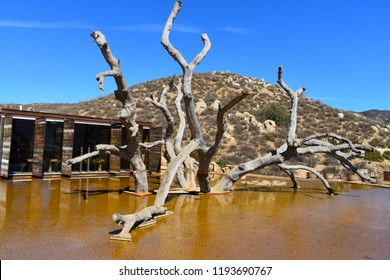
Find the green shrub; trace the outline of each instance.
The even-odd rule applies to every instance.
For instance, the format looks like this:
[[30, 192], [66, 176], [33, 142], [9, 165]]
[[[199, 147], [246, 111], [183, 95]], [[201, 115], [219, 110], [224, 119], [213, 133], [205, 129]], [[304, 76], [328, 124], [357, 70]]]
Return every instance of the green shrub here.
[[377, 138], [372, 139], [369, 143], [371, 146], [376, 147], [385, 148], [386, 146], [386, 145], [380, 138], [376, 137]]
[[365, 159], [369, 161], [379, 162], [383, 162], [385, 158], [382, 155], [379, 151], [375, 150], [374, 151], [370, 152], [372, 151], [367, 151], [365, 155]]
[[279, 105], [275, 104], [266, 104], [262, 110], [261, 110], [256, 118], [261, 120], [263, 121], [267, 120], [271, 120], [275, 121], [276, 125], [284, 127], [289, 126], [290, 122], [290, 115], [287, 109]]
[[386, 160], [390, 160], [390, 151], [385, 151], [383, 154], [383, 156]]
[[354, 144], [362, 144], [362, 142], [356, 134], [351, 133], [347, 135], [347, 138]]
[[212, 160], [222, 168], [225, 167], [226, 164], [224, 159], [221, 157], [217, 157]]
[[272, 133], [267, 133], [266, 135], [265, 133], [265, 138], [266, 140], [271, 142], [275, 142], [275, 135]]

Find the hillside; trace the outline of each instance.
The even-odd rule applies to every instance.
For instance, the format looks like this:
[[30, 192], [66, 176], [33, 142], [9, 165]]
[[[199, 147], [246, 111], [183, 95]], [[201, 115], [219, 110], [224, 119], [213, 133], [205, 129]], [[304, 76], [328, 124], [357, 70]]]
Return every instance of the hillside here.
[[380, 122], [382, 122], [389, 125], [390, 123], [390, 111], [388, 110], [368, 110], [360, 113], [368, 118], [376, 120]]
[[[223, 164], [235, 164], [249, 159], [253, 159], [256, 153], [263, 153], [271, 150], [283, 142], [287, 134], [288, 110], [290, 101], [287, 95], [277, 86], [259, 79], [246, 77], [226, 72], [217, 72], [213, 73], [202, 73], [194, 75], [193, 84], [193, 90], [199, 109], [199, 115], [206, 141], [212, 142], [215, 132], [216, 106], [218, 102], [224, 104], [243, 89], [252, 93], [230, 112], [227, 120], [228, 124], [223, 146], [215, 160]], [[390, 148], [389, 130], [390, 126], [376, 121], [357, 113], [343, 111], [326, 105], [318, 101], [302, 96], [299, 101], [298, 120], [298, 136], [303, 137], [313, 133], [332, 132], [349, 137], [355, 142], [374, 144], [382, 148]], [[107, 118], [116, 118], [117, 111], [121, 104], [111, 94], [76, 104], [52, 104], [44, 103], [23, 105], [24, 110], [29, 110]], [[162, 114], [144, 99], [154, 93], [160, 95], [163, 86], [169, 83], [169, 77], [132, 86], [132, 91], [137, 101], [138, 108], [136, 113], [138, 121], [151, 121], [157, 126], [165, 126], [165, 120]], [[172, 109], [175, 94], [173, 90], [168, 99]], [[2, 107], [18, 109], [20, 104], [9, 104]], [[273, 119], [277, 127], [273, 127], [273, 122], [264, 122], [268, 119]], [[307, 164], [312, 164], [313, 159], [305, 159]]]

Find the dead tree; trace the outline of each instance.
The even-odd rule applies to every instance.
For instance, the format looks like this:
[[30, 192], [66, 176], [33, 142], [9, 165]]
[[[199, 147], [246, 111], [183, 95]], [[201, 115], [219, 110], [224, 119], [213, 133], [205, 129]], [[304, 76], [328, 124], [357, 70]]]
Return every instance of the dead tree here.
[[105, 36], [99, 31], [95, 31], [91, 35], [94, 39], [94, 41], [100, 49], [102, 54], [111, 70], [100, 73], [96, 77], [99, 83], [99, 89], [104, 90], [104, 81], [107, 76], [112, 76], [116, 82], [117, 88], [114, 93], [116, 99], [122, 103], [122, 108], [118, 113], [121, 122], [127, 133], [127, 145], [120, 146], [101, 144], [96, 146], [94, 152], [90, 153], [69, 160], [64, 164], [74, 164], [83, 161], [84, 159], [96, 156], [100, 154], [112, 154], [120, 157], [130, 162], [133, 168], [133, 174], [135, 181], [135, 191], [141, 193], [148, 192], [147, 170], [141, 156], [139, 136], [138, 129], [138, 125], [135, 120], [136, 103], [122, 73], [119, 60], [115, 58], [111, 51]]
[[[373, 147], [361, 145], [355, 145], [349, 140], [343, 137], [333, 133], [314, 134], [302, 139], [296, 138], [297, 122], [297, 112], [299, 95], [303, 93], [306, 88], [301, 88], [295, 91], [288, 87], [283, 80], [283, 67], [280, 65], [278, 73], [278, 82], [282, 89], [289, 95], [291, 102], [290, 124], [287, 137], [286, 143], [269, 153], [235, 167], [222, 177], [221, 181], [213, 189], [220, 190], [226, 191], [232, 189], [235, 182], [247, 174], [264, 168], [272, 165], [276, 165], [287, 173], [293, 181], [293, 187], [298, 187], [297, 182], [292, 171], [299, 169], [303, 169], [315, 174], [322, 182], [330, 195], [335, 193], [325, 178], [317, 171], [313, 168], [302, 165], [289, 165], [285, 162], [299, 156], [321, 153], [327, 154], [337, 159], [343, 166], [359, 175], [362, 180], [374, 183], [377, 181], [367, 176], [359, 171], [353, 164], [350, 159], [364, 155], [365, 151], [372, 151]], [[336, 140], [341, 144], [334, 145], [322, 139], [332, 138]]]
[[175, 4], [165, 26], [161, 42], [164, 47], [172, 58], [178, 63], [182, 70], [183, 76], [183, 82], [182, 89], [186, 115], [189, 128], [191, 132], [191, 139], [197, 139], [199, 142], [199, 147], [197, 151], [199, 166], [197, 174], [197, 177], [200, 189], [203, 193], [208, 193], [211, 189], [209, 173], [209, 168], [211, 161], [211, 159], [219, 149], [224, 131], [225, 113], [244, 98], [246, 97], [248, 93], [244, 92], [232, 100], [224, 107], [219, 108], [217, 123], [218, 130], [215, 138], [215, 142], [212, 147], [208, 147], [205, 142], [204, 138], [198, 118], [196, 114], [194, 98], [192, 91], [192, 79], [195, 67], [204, 59], [211, 47], [211, 43], [206, 33], [201, 35], [204, 46], [201, 52], [189, 63], [185, 59], [182, 55], [171, 43], [169, 39], [171, 28], [176, 17], [180, 10], [182, 5], [181, 1], [176, 0]]

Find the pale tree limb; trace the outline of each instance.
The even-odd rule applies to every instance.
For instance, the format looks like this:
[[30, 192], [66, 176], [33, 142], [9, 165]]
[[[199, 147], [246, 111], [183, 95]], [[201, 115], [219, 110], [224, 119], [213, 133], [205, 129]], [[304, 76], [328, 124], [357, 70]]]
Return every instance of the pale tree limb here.
[[159, 140], [157, 140], [153, 142], [140, 142], [139, 145], [144, 148], [149, 149], [158, 145], [165, 145], [165, 140], [163, 139]]
[[210, 186], [209, 168], [212, 158], [220, 148], [222, 138], [225, 131], [225, 114], [236, 105], [246, 97], [248, 96], [248, 92], [244, 91], [239, 95], [238, 95], [232, 99], [224, 106], [219, 105], [219, 109], [217, 115], [217, 130], [214, 145], [207, 150], [207, 151], [199, 160], [198, 179], [200, 186]]
[[159, 189], [158, 189], [156, 198], [154, 202], [154, 206], [162, 206], [165, 204], [165, 200], [168, 194], [170, 186], [176, 173], [178, 168], [182, 165], [185, 159], [189, 157], [192, 152], [198, 149], [200, 142], [196, 139], [191, 140], [173, 160], [169, 165], [163, 176]]
[[278, 69], [278, 81], [277, 81], [284, 91], [289, 94], [291, 101], [290, 123], [288, 134], [287, 142], [288, 146], [293, 147], [297, 147], [298, 145], [296, 142], [297, 119], [298, 100], [298, 96], [302, 94], [305, 90], [304, 86], [296, 91], [294, 91], [288, 87], [283, 80], [283, 66], [279, 66]]
[[165, 138], [164, 136], [165, 146], [167, 151], [168, 157], [168, 161], [176, 156], [173, 145], [173, 134], [175, 129], [174, 118], [169, 110], [166, 102], [167, 98], [167, 95], [171, 87], [169, 84], [168, 86], [164, 86], [163, 90], [160, 97], [160, 100], [154, 95], [151, 96], [151, 98], [147, 98], [153, 105], [161, 111], [165, 118], [167, 122], [167, 127], [165, 131]]
[[374, 178], [372, 178], [363, 173], [350, 161], [348, 159], [360, 155], [357, 155], [353, 153], [346, 155], [343, 153], [339, 151], [338, 151], [333, 154], [333, 155], [335, 158], [339, 160], [342, 165], [346, 168], [350, 170], [356, 174], [364, 181], [368, 181], [371, 183], [377, 183], [377, 180]]
[[278, 166], [284, 170], [297, 170], [302, 169], [300, 170], [305, 170], [312, 173], [318, 177], [324, 185], [327, 190], [328, 190], [328, 194], [334, 195], [335, 194], [329, 183], [322, 175], [322, 174], [313, 168], [303, 165], [295, 165], [279, 164]]
[[174, 148], [176, 153], [179, 154], [182, 148], [181, 147], [186, 123], [184, 110], [182, 110], [181, 103], [183, 98], [182, 85], [181, 78], [179, 78], [178, 84], [174, 84], [177, 90], [177, 94], [174, 104], [175, 102], [175, 106], [179, 119], [179, 125], [176, 136], [174, 142]]
[[111, 154], [129, 160], [127, 152], [126, 146], [122, 147], [118, 147], [114, 145], [104, 144], [100, 144], [95, 146], [95, 151], [76, 157], [66, 161], [65, 164], [75, 164], [83, 161], [84, 160], [95, 157], [101, 155]]
[[224, 134], [225, 130], [226, 121], [225, 114], [236, 105], [246, 97], [247, 97], [249, 93], [245, 91], [244, 91], [239, 95], [238, 95], [228, 102], [225, 106], [221, 107], [220, 103], [217, 115], [217, 132], [215, 137], [214, 146], [210, 147], [207, 153], [209, 157], [214, 155], [218, 150], [221, 144], [221, 141]]
[[103, 72], [96, 75], [96, 79], [99, 83], [99, 88], [100, 90], [104, 90], [104, 83], [105, 77], [110, 76], [114, 76], [115, 74], [115, 72], [113, 71], [105, 71], [107, 72]]
[[[173, 84], [173, 77], [167, 87], [165, 85], [160, 97], [160, 101], [155, 95], [150, 96], [152, 97], [147, 99], [157, 108], [161, 111], [165, 118], [167, 122], [167, 127], [165, 131], [165, 136], [164, 138], [167, 155], [167, 161], [170, 162], [176, 157], [177, 151], [175, 151], [174, 142], [175, 123], [174, 118], [170, 110], [169, 110], [166, 102], [168, 93], [171, 88]], [[185, 178], [183, 172], [179, 169], [176, 175], [180, 186], [184, 188], [188, 187], [188, 183]]]
[[94, 151], [74, 158], [68, 160], [63, 163], [65, 164], [72, 165], [83, 161], [87, 159], [92, 158], [98, 156], [102, 154], [102, 152], [98, 151]]
[[362, 152], [355, 148], [355, 145], [350, 140], [346, 138], [341, 136], [334, 133], [317, 133], [319, 134], [314, 134], [307, 137], [303, 139], [300, 139], [299, 141], [301, 145], [304, 145], [311, 140], [325, 138], [332, 138], [348, 144], [351, 150], [358, 153]]
[[282, 168], [278, 165], [282, 171], [283, 171], [289, 176], [291, 181], [292, 181], [293, 185], [292, 187], [293, 189], [297, 189], [299, 188], [298, 181], [296, 179], [295, 175], [291, 170], [285, 169]]
[[[182, 149], [182, 144], [186, 122], [184, 110], [183, 112], [182, 108], [181, 103], [183, 99], [182, 84], [181, 78], [179, 78], [178, 82], [175, 86], [177, 91], [177, 95], [174, 103], [179, 119], [179, 126], [177, 130], [176, 136], [174, 140], [174, 149], [176, 154], [180, 153]], [[183, 176], [179, 175], [178, 177], [179, 185], [182, 187], [191, 189], [196, 187], [195, 176], [195, 170], [194, 166], [197, 161], [190, 156], [183, 162], [184, 168], [179, 168], [177, 173], [184, 173]]]
[[[334, 145], [328, 142], [320, 140], [313, 138], [319, 138], [328, 137], [331, 133], [323, 134], [322, 135], [324, 137], [314, 137], [314, 135], [305, 139], [310, 139], [301, 142], [310, 147], [305, 147], [297, 149], [299, 154], [305, 154], [308, 150], [312, 153], [325, 153], [330, 155], [338, 160], [342, 165], [344, 167], [352, 172], [356, 173], [363, 181], [367, 181], [371, 183], [377, 183], [377, 180], [368, 176], [363, 173], [355, 166], [348, 160], [358, 157], [364, 156], [365, 151], [372, 151], [375, 149], [373, 147], [366, 145], [357, 144], [353, 144], [350, 140], [332, 133], [332, 135], [333, 138], [346, 142], [345, 144]], [[341, 152], [347, 149], [351, 149], [353, 151], [349, 153]], [[314, 145], [314, 149], [309, 148]], [[317, 133], [316, 136], [322, 136]]]

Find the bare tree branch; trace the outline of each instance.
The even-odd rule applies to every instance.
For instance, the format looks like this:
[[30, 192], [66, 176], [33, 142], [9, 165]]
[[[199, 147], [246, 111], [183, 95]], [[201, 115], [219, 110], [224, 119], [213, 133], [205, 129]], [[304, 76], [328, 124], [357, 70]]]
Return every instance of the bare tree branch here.
[[287, 86], [283, 80], [283, 66], [279, 66], [278, 71], [278, 82], [281, 87], [289, 94], [291, 101], [290, 123], [290, 124], [287, 141], [288, 146], [293, 147], [297, 147], [298, 145], [296, 142], [297, 116], [298, 102], [298, 96], [304, 92], [305, 88], [303, 87], [296, 91], [293, 91], [292, 89]]
[[238, 95], [231, 100], [223, 107], [222, 108], [220, 104], [219, 109], [217, 115], [217, 133], [216, 133], [214, 145], [207, 151], [208, 156], [211, 158], [218, 150], [220, 146], [223, 135], [225, 131], [225, 114], [237, 104], [241, 101], [246, 97], [247, 97], [249, 93], [245, 91], [244, 91], [239, 95]]
[[181, 78], [179, 78], [178, 84], [174, 84], [177, 90], [177, 96], [175, 100], [175, 105], [178, 116], [180, 121], [179, 120], [179, 125], [177, 133], [174, 142], [174, 146], [176, 154], [180, 153], [181, 149], [181, 145], [183, 138], [186, 122], [185, 118], [185, 114], [182, 109], [181, 104], [181, 102], [183, 98], [182, 85]]
[[140, 142], [139, 145], [144, 148], [149, 149], [155, 146], [160, 145], [164, 145], [165, 143], [166, 142], [162, 139], [163, 140], [159, 140], [152, 142], [143, 142], [145, 143]]
[[289, 165], [282, 163], [284, 164], [278, 164], [278, 166], [284, 170], [298, 170], [300, 169], [308, 171], [316, 175], [321, 181], [324, 185], [328, 191], [328, 193], [332, 195], [335, 194], [333, 190], [330, 186], [328, 181], [322, 176], [322, 174], [313, 168], [307, 166], [301, 165]]
[[357, 153], [361, 153], [360, 152], [350, 140], [346, 138], [341, 136], [334, 133], [317, 133], [319, 134], [314, 134], [307, 137], [303, 139], [300, 139], [299, 141], [301, 145], [304, 145], [311, 140], [315, 139], [330, 138], [336, 139], [340, 141], [348, 144], [351, 150]]

